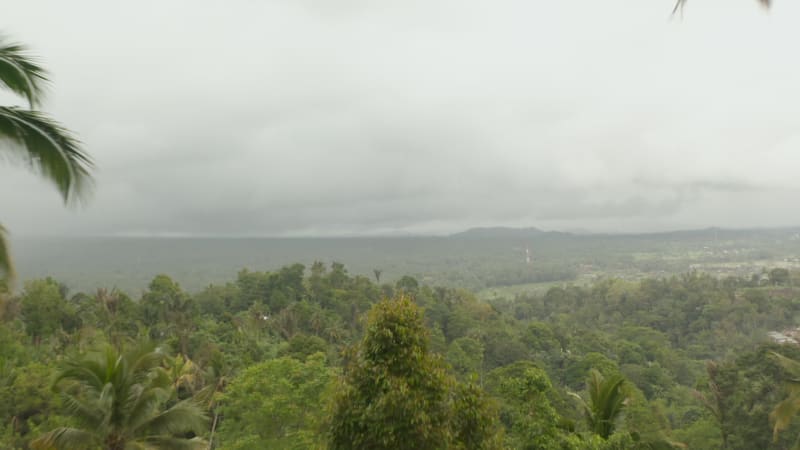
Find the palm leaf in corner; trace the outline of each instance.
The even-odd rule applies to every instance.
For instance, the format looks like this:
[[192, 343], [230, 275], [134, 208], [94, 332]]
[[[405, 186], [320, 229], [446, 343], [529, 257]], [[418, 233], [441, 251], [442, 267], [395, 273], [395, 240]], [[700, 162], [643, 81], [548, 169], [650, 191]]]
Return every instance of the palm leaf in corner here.
[[[93, 166], [92, 160], [83, 150], [78, 140], [63, 126], [43, 113], [35, 110], [41, 103], [48, 80], [46, 71], [29, 55], [25, 46], [8, 41], [0, 35], [0, 86], [27, 100], [28, 109], [15, 106], [0, 106], [0, 159], [22, 165], [45, 179], [55, 186], [67, 205], [85, 198], [90, 189], [92, 180], [90, 172]], [[0, 279], [10, 279], [13, 275], [13, 267], [5, 236], [5, 230], [0, 226]]]
[[778, 404], [769, 415], [770, 420], [773, 424], [773, 438], [777, 440], [779, 433], [789, 427], [792, 421], [800, 412], [800, 362], [784, 356], [775, 352], [770, 352], [772, 357], [782, 366], [789, 376], [784, 381], [785, 386], [788, 396]]

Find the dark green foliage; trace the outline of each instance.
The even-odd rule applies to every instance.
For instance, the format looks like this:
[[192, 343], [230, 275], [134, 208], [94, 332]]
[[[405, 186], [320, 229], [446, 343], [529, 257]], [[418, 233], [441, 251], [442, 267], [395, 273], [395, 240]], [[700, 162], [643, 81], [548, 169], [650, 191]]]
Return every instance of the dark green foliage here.
[[616, 363], [611, 359], [601, 353], [593, 352], [589, 352], [580, 357], [571, 356], [565, 363], [564, 380], [565, 385], [573, 389], [579, 389], [585, 385], [587, 374], [594, 370], [605, 376], [618, 374], [619, 370]]
[[419, 288], [419, 284], [415, 278], [406, 275], [396, 282], [396, 289], [408, 295], [412, 296], [416, 294]]
[[71, 331], [78, 326], [78, 319], [74, 307], [68, 303], [64, 297], [60, 285], [54, 280], [49, 278], [44, 280], [37, 280], [26, 283], [20, 302], [21, 307], [20, 312], [26, 325], [26, 331], [36, 344], [40, 343], [43, 338], [51, 336], [59, 330]]
[[529, 349], [518, 339], [515, 332], [502, 328], [487, 330], [484, 339], [485, 355], [484, 353], [485, 368], [489, 370], [507, 365], [519, 360], [527, 359], [530, 353]]
[[173, 321], [177, 317], [184, 314], [191, 313], [191, 297], [181, 290], [180, 286], [167, 276], [162, 274], [157, 276], [153, 279], [148, 287], [148, 291], [142, 296], [141, 303], [142, 320], [145, 325], [152, 326], [161, 323], [168, 323]]
[[223, 286], [210, 285], [202, 291], [195, 295], [194, 299], [200, 313], [210, 315], [214, 317], [220, 317], [227, 313], [234, 313], [245, 309], [239, 302], [242, 297], [238, 284], [229, 283]]
[[152, 281], [147, 292], [142, 296], [141, 304], [142, 321], [146, 327], [150, 327], [150, 336], [154, 339], [163, 339], [174, 338], [181, 353], [188, 355], [188, 344], [189, 336], [194, 327], [193, 318], [195, 314], [193, 300], [189, 295], [182, 291], [179, 285], [165, 275], [158, 275]]
[[369, 315], [365, 337], [352, 352], [342, 381], [336, 392], [331, 428], [330, 449], [393, 449], [405, 447], [423, 450], [445, 448], [451, 438], [449, 423], [451, 411], [448, 402], [450, 388], [443, 364], [428, 352], [428, 340], [420, 312], [407, 297], [377, 303]]
[[773, 443], [773, 427], [770, 423], [769, 416], [781, 402], [786, 398], [782, 382], [786, 374], [781, 362], [772, 355], [776, 351], [795, 359], [800, 358], [800, 350], [796, 347], [782, 347], [769, 345], [763, 346], [721, 363], [709, 363], [707, 370], [707, 383], [698, 396], [718, 424], [723, 448], [741, 450], [752, 448], [774, 449], [789, 448], [800, 433], [800, 425], [782, 421], [778, 425], [786, 431], [776, 436], [777, 440]]
[[[92, 163], [88, 155], [83, 152], [77, 139], [72, 136], [70, 132], [41, 112], [12, 107], [0, 107], [0, 134], [4, 139], [3, 149], [9, 151], [12, 161], [19, 161], [55, 185], [66, 203], [84, 195], [91, 180], [89, 173]], [[0, 61], [2, 61], [3, 48], [0, 48]]]
[[191, 401], [181, 401], [166, 407], [166, 402], [172, 398], [171, 381], [164, 368], [165, 355], [151, 344], [141, 344], [121, 353], [111, 348], [104, 351], [65, 361], [64, 366], [56, 378], [55, 384], [60, 387], [69, 414], [76, 421], [77, 427], [62, 427], [54, 429], [32, 443], [33, 448], [40, 449], [61, 448], [102, 448], [106, 450], [121, 450], [135, 446], [158, 449], [205, 448], [205, 443], [198, 439], [186, 439], [184, 432], [201, 432], [205, 427], [207, 420], [201, 409]]
[[487, 378], [487, 388], [502, 399], [500, 417], [508, 432], [508, 441], [515, 448], [527, 450], [549, 450], [575, 448], [570, 443], [570, 437], [561, 427], [569, 428], [568, 421], [559, 416], [548, 397], [552, 392], [552, 385], [546, 373], [529, 362], [520, 362], [492, 371]]
[[25, 98], [31, 107], [39, 106], [44, 92], [47, 79], [47, 73], [28, 53], [28, 49], [20, 44], [6, 42], [3, 38], [0, 42], [0, 84], [14, 93]]
[[[41, 363], [33, 362], [12, 364], [7, 360], [0, 368], [0, 397], [3, 401], [0, 405], [0, 416], [5, 420], [0, 426], [0, 431], [6, 426], [11, 441], [20, 446], [30, 440], [30, 436], [38, 430], [45, 427], [64, 425], [65, 421], [58, 413], [62, 408], [61, 398], [53, 395], [50, 388], [52, 383], [52, 368]], [[0, 439], [0, 446], [4, 441]]]
[[324, 354], [327, 350], [328, 346], [327, 342], [323, 339], [316, 336], [310, 336], [302, 334], [298, 334], [289, 339], [287, 347], [279, 351], [279, 356], [288, 356], [303, 361], [309, 356], [318, 353]]
[[484, 348], [482, 343], [477, 339], [469, 337], [462, 337], [452, 342], [447, 351], [447, 359], [457, 373], [463, 376], [475, 374], [482, 374], [484, 371], [483, 364]]
[[472, 379], [469, 383], [455, 384], [453, 396], [453, 415], [450, 426], [452, 427], [452, 448], [462, 450], [498, 450], [504, 447], [499, 421], [497, 419], [497, 409], [495, 403]]
[[[446, 373], [443, 362], [428, 351], [428, 334], [424, 327], [421, 311], [405, 295], [396, 299], [383, 301], [375, 305], [370, 312], [364, 338], [350, 353], [343, 378], [336, 391], [331, 422], [330, 449], [394, 449], [398, 448], [431, 449], [443, 449], [452, 445], [463, 448], [492, 448], [496, 439], [491, 412], [474, 387], [458, 388], [453, 379]], [[457, 404], [473, 410], [455, 412], [452, 399], [455, 394]]]
[[259, 448], [268, 449], [311, 448], [321, 445], [320, 427], [326, 410], [318, 404], [334, 375], [334, 370], [326, 365], [324, 355], [319, 353], [309, 356], [304, 362], [291, 358], [279, 358], [253, 365], [242, 372], [228, 385], [221, 399], [223, 416], [219, 431], [218, 443], [227, 449], [244, 449]]
[[[672, 448], [675, 441], [692, 448], [786, 449], [800, 433], [800, 424], [768, 415], [792, 396], [783, 389], [792, 374], [769, 353], [773, 351], [800, 360], [797, 346], [760, 345], [768, 332], [791, 329], [800, 313], [800, 289], [741, 278], [718, 279], [697, 273], [633, 282], [606, 278], [588, 286], [565, 286], [487, 303], [466, 290], [425, 285], [416, 278], [379, 286], [366, 277], [350, 275], [341, 264], [313, 263], [307, 275], [300, 264], [269, 272], [242, 272], [236, 281], [212, 286], [192, 296], [166, 275], [154, 278], [139, 300], [112, 289], [68, 296], [63, 285], [53, 280], [34, 280], [19, 296], [5, 292], [0, 299], [0, 396], [10, 399], [0, 411], [0, 448], [25, 448], [32, 438], [59, 427], [85, 429], [83, 417], [49, 389], [48, 374], [57, 372], [66, 356], [99, 347], [129, 348], [132, 342], [150, 335], [179, 355], [162, 361], [152, 380], [163, 379], [158, 403], [164, 410], [191, 399], [212, 417], [207, 426], [177, 437], [202, 437], [218, 448], [383, 448], [499, 448], [587, 450]], [[607, 381], [624, 375], [626, 380], [611, 398], [624, 399], [623, 413], [610, 422], [585, 420], [584, 408], [566, 393], [579, 390], [593, 417], [603, 417], [605, 409], [593, 410], [592, 390], [582, 391], [593, 368]], [[82, 401], [92, 396], [66, 380], [58, 386]], [[787, 426], [773, 443], [773, 425]], [[707, 359], [717, 360], [712, 371], [704, 370]], [[393, 300], [378, 301], [385, 294], [400, 296]]]
[[249, 307], [257, 303], [265, 305], [269, 311], [276, 312], [293, 302], [302, 299], [305, 294], [305, 288], [303, 282], [304, 266], [300, 264], [294, 264], [274, 273], [250, 272], [244, 270], [238, 273], [237, 284], [240, 290], [242, 302], [231, 305], [231, 311], [236, 312]]

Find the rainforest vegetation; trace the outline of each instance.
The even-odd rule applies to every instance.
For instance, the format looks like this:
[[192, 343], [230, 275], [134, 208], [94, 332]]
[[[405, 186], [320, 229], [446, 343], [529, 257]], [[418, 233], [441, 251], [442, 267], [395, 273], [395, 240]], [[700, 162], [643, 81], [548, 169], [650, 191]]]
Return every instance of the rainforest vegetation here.
[[[530, 450], [787, 449], [800, 447], [800, 313], [800, 229], [692, 231], [630, 235], [547, 232], [536, 229], [475, 229], [450, 236], [360, 239], [262, 239], [40, 238], [19, 242], [19, 260], [10, 250], [11, 238], [0, 224], [0, 448], [20, 450], [280, 449], [383, 450]], [[49, 181], [67, 205], [85, 200], [93, 184], [94, 164], [78, 138], [40, 109], [49, 74], [22, 46], [0, 36], [0, 88], [25, 104], [0, 106], [0, 149], [4, 157]], [[702, 181], [696, 186], [738, 190], [747, 184]], [[244, 262], [257, 270], [229, 271]], [[682, 10], [686, 0], [676, 0], [673, 15]]]
[[553, 287], [544, 293], [483, 301], [467, 290], [423, 285], [410, 275], [390, 283], [350, 274], [342, 264], [314, 263], [309, 269], [297, 263], [271, 272], [241, 270], [235, 280], [189, 293], [167, 275], [157, 275], [135, 299], [113, 288], [74, 293], [52, 278], [30, 280], [16, 293], [4, 293], [0, 311], [0, 448], [49, 448], [388, 449], [625, 449], [668, 448], [789, 449], [800, 436], [800, 427], [791, 420], [798, 404], [793, 388], [800, 346], [775, 343], [766, 333], [794, 328], [800, 309], [800, 294], [790, 273], [777, 269], [767, 277], [717, 278], [697, 272], [638, 281], [604, 278], [590, 285]]

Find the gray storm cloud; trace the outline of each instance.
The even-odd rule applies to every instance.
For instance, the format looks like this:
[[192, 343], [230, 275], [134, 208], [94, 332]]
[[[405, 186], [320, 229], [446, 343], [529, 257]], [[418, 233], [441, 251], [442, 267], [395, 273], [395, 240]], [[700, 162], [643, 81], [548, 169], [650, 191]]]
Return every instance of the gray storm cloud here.
[[800, 6], [782, 1], [767, 15], [753, 1], [707, 0], [692, 2], [682, 20], [669, 19], [670, 2], [595, 1], [533, 2], [425, 1], [274, 1], [264, 2], [140, 2], [123, 6], [96, 1], [19, 3], [5, 9], [6, 33], [32, 46], [54, 75], [54, 87], [45, 108], [79, 134], [98, 163], [96, 195], [85, 208], [65, 211], [48, 185], [16, 167], [0, 167], [0, 196], [4, 224], [17, 234], [204, 234], [235, 235], [441, 233], [479, 225], [514, 225], [618, 231], [639, 231], [708, 226], [742, 227], [799, 224], [800, 212], [790, 206], [800, 190], [798, 149], [800, 145], [800, 65], [793, 56], [800, 34]]

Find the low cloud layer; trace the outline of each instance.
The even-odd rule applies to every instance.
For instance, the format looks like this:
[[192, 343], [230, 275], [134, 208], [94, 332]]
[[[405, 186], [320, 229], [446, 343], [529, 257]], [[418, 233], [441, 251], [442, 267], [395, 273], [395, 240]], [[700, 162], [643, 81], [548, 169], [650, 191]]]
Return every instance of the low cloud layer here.
[[800, 210], [792, 206], [800, 191], [800, 88], [795, 43], [800, 41], [800, 7], [786, 0], [766, 14], [753, 0], [701, 0], [689, 2], [682, 20], [670, 19], [671, 3], [579, 0], [559, 2], [415, 0], [381, 2], [296, 0], [242, 1], [224, 3], [143, 1], [122, 6], [98, 1], [48, 2], [48, 6], [21, 3], [6, 11], [7, 35], [29, 44], [53, 73], [54, 85], [45, 109], [78, 133], [98, 164], [96, 193], [86, 207], [65, 211], [51, 187], [18, 167], [0, 167], [0, 200], [3, 223], [16, 234], [302, 235], [325, 234], [443, 233], [480, 225], [517, 225], [605, 231], [641, 231], [710, 226], [743, 227], [800, 224]]

